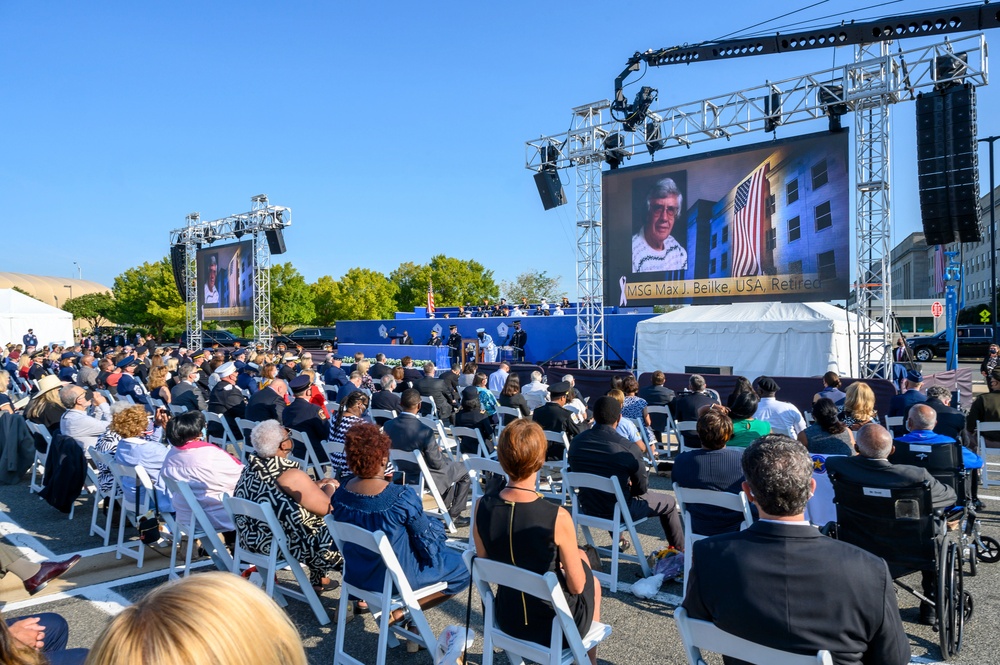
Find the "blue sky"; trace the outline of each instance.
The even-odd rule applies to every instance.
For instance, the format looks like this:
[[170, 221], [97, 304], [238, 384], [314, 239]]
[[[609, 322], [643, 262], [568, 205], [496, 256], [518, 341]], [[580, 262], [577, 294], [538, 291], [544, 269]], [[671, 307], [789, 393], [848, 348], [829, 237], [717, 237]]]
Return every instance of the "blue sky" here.
[[[710, 3], [509, 2], [357, 3], [331, 2], [6, 2], [0, 3], [4, 39], [0, 43], [0, 177], [7, 242], [0, 270], [62, 276], [75, 276], [74, 260], [82, 265], [83, 277], [108, 284], [127, 267], [166, 255], [169, 232], [194, 210], [208, 220], [249, 209], [252, 195], [265, 192], [273, 203], [294, 209], [285, 256], [311, 281], [326, 273], [337, 278], [356, 265], [388, 273], [402, 261], [426, 262], [435, 253], [478, 259], [504, 280], [526, 269], [547, 269], [572, 294], [575, 268], [574, 205], [543, 212], [530, 172], [523, 168], [526, 140], [567, 130], [572, 107], [613, 96], [613, 80], [633, 51], [712, 39], [817, 1], [757, 3], [723, 0]], [[844, 64], [853, 52], [841, 49], [649, 70], [641, 83], [659, 89], [657, 109]], [[893, 112], [893, 165], [894, 243], [920, 227], [916, 194], [914, 105], [900, 103]], [[968, 2], [882, 1], [883, 8], [819, 20], [824, 24]], [[769, 24], [759, 30], [871, 6], [875, 1], [835, 0]], [[979, 135], [1000, 134], [997, 84], [979, 90]], [[822, 120], [779, 130], [778, 137], [826, 129]], [[985, 149], [981, 154], [981, 188], [988, 189]], [[727, 147], [715, 141], [698, 145], [691, 153]], [[681, 156], [680, 150], [667, 150], [660, 159]]]

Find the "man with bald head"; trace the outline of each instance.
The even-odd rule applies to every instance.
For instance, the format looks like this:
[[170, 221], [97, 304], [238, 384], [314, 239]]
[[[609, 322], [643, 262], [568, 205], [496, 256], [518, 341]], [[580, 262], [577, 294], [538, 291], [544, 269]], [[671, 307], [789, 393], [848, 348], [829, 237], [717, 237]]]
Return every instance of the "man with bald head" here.
[[[925, 445], [954, 444], [956, 440], [951, 437], [935, 433], [934, 430], [937, 424], [937, 413], [933, 407], [922, 403], [912, 406], [909, 410], [906, 425], [908, 432], [902, 436], [897, 436], [895, 440], [903, 443]], [[981, 469], [983, 465], [983, 459], [970, 449], [963, 446], [962, 450], [964, 467], [969, 470]]]
[[[840, 480], [873, 488], [888, 489], [910, 486], [920, 483], [929, 483], [934, 510], [953, 506], [957, 498], [954, 490], [936, 480], [927, 469], [915, 466], [889, 463], [888, 458], [895, 449], [891, 434], [882, 426], [872, 423], [862, 427], [856, 436], [855, 447], [860, 455], [854, 457], [832, 456], [826, 458], [826, 468], [834, 480]], [[934, 408], [922, 404], [911, 407], [907, 425], [911, 431], [907, 436], [918, 434], [924, 444], [929, 437], [943, 438], [939, 443], [954, 443], [954, 439], [949, 439], [933, 433], [933, 421]], [[936, 594], [936, 573], [932, 571], [922, 571], [922, 587], [925, 597], [934, 598]], [[936, 612], [934, 607], [928, 603], [920, 602], [920, 623], [933, 626], [936, 622]], [[915, 426], [925, 428], [914, 430]]]

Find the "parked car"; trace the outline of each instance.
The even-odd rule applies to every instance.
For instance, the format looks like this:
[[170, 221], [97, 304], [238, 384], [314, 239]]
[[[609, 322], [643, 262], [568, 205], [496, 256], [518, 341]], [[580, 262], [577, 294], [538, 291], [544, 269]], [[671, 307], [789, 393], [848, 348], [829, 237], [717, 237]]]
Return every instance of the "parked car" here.
[[[214, 330], [202, 329], [202, 344], [205, 348], [217, 342], [222, 347], [233, 347], [235, 342], [239, 342], [242, 346], [247, 347], [252, 345], [252, 340], [234, 335], [228, 331], [222, 330]], [[187, 337], [185, 332], [181, 338], [181, 346], [187, 346]]]
[[286, 335], [276, 335], [273, 340], [273, 344], [283, 343], [290, 348], [300, 344], [303, 348], [320, 349], [325, 343], [334, 344], [336, 340], [336, 327], [311, 327], [309, 328], [299, 328]]
[[[992, 328], [988, 326], [959, 326], [957, 331], [958, 349], [958, 356], [982, 358], [986, 353], [992, 340]], [[926, 336], [915, 336], [907, 338], [907, 345], [912, 351], [916, 360], [923, 362], [929, 361], [936, 357], [946, 357], [949, 347], [945, 330], [934, 335]]]

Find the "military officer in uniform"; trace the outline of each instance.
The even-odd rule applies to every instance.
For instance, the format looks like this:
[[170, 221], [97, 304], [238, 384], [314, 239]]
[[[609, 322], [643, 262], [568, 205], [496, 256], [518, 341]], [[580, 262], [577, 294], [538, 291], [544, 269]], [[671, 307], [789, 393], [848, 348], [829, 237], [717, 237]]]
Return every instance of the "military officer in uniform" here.
[[152, 408], [147, 398], [148, 393], [145, 387], [134, 377], [135, 369], [141, 362], [134, 356], [129, 356], [118, 362], [116, 366], [122, 370], [122, 374], [117, 385], [118, 395], [123, 398], [129, 396], [138, 404], [145, 406], [148, 411], [152, 412]]
[[522, 329], [520, 320], [515, 319], [513, 322], [514, 330], [510, 342], [513, 349], [514, 362], [524, 362], [525, 358], [525, 354], [524, 350], [527, 342], [527, 333]]
[[480, 347], [481, 362], [491, 363], [496, 362], [497, 348], [491, 336], [485, 332], [485, 328], [478, 328], [477, 333], [479, 340]]
[[450, 325], [450, 334], [447, 343], [449, 350], [449, 357], [453, 365], [460, 362], [462, 342], [462, 337], [457, 331], [457, 325]]
[[436, 330], [432, 330], [431, 335], [426, 344], [432, 346], [442, 346], [442, 340]]
[[209, 373], [204, 365], [208, 356], [204, 350], [200, 350], [191, 355], [191, 361], [199, 369], [199, 375], [196, 383], [201, 390], [203, 395], [210, 395], [209, 382]]
[[[288, 387], [295, 397], [292, 403], [283, 409], [281, 419], [284, 426], [304, 433], [309, 440], [318, 460], [322, 463], [326, 462], [328, 458], [321, 444], [325, 440], [329, 438], [330, 428], [328, 419], [318, 406], [310, 402], [307, 396], [311, 383], [309, 376], [300, 374], [288, 383]], [[294, 441], [294, 446], [292, 454], [300, 459], [305, 459], [306, 453], [300, 441]]]
[[[247, 400], [240, 390], [236, 387], [237, 371], [234, 363], [230, 361], [219, 366], [215, 372], [219, 380], [211, 392], [208, 403], [208, 411], [221, 415], [226, 419], [233, 434], [238, 440], [243, 438], [242, 432], [236, 425], [236, 418], [244, 418]], [[208, 434], [212, 436], [222, 436], [221, 427], [215, 423], [208, 423]]]
[[29, 328], [27, 333], [23, 336], [22, 341], [26, 352], [30, 349], [38, 347], [38, 340], [37, 336], [33, 333], [33, 329]]

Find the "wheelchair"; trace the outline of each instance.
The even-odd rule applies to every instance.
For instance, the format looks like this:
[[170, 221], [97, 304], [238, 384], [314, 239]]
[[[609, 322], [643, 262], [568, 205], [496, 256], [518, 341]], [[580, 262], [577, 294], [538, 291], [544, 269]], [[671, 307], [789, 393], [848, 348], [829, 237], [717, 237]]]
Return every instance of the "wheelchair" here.
[[963, 551], [967, 556], [970, 577], [977, 575], [977, 562], [994, 563], [1000, 560], [1000, 542], [991, 537], [982, 535], [972, 500], [972, 474], [964, 468], [961, 444], [957, 442], [953, 445], [944, 444], [930, 445], [894, 441], [895, 452], [888, 458], [891, 464], [904, 464], [925, 468], [936, 479], [956, 492], [956, 506], [961, 507], [963, 511], [960, 517]]
[[[930, 486], [924, 483], [889, 489], [871, 487], [846, 481], [831, 471], [830, 476], [834, 491], [837, 521], [824, 529], [833, 537], [861, 548], [884, 559], [887, 563], [895, 584], [936, 609], [937, 618], [936, 629], [944, 660], [957, 655], [961, 647], [965, 623], [973, 614], [972, 595], [964, 589], [963, 576], [962, 537], [959, 531], [948, 529], [948, 522], [957, 519], [963, 511], [962, 507], [943, 511], [933, 509]], [[898, 579], [917, 571], [933, 571], [937, 583], [935, 598], [931, 599]]]

